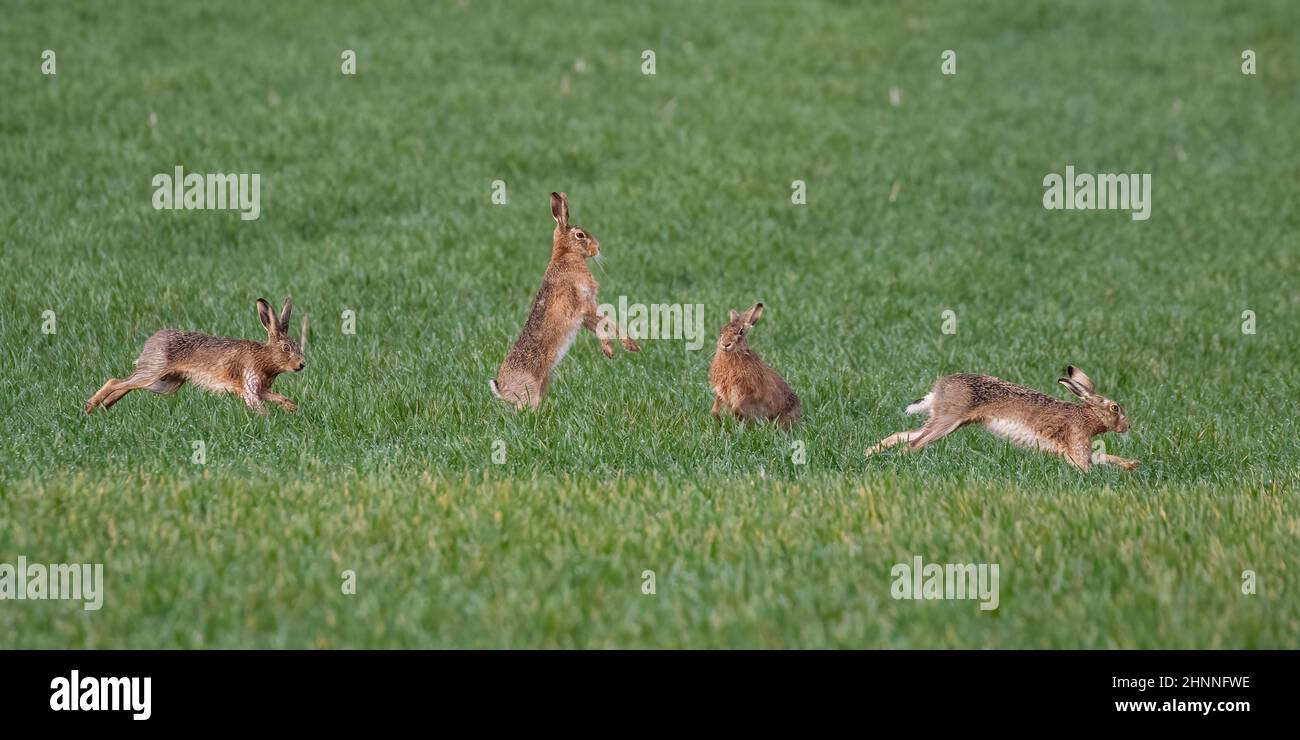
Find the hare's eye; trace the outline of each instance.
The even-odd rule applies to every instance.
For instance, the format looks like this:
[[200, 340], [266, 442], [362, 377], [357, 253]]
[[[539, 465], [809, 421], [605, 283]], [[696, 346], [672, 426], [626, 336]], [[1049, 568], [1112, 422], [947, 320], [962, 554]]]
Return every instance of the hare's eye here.
[[580, 230], [575, 232], [576, 238], [580, 240], [586, 240], [586, 234]]
[[1116, 403], [1112, 403], [1110, 406], [1110, 410], [1114, 412], [1118, 412], [1119, 411], [1119, 407]]

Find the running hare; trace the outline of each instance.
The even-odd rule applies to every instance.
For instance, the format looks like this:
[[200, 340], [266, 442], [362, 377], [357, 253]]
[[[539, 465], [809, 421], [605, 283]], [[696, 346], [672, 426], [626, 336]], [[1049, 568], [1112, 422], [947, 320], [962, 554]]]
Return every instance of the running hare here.
[[286, 298], [278, 318], [273, 314], [271, 305], [263, 299], [257, 299], [257, 314], [269, 337], [265, 343], [167, 329], [157, 332], [147, 340], [137, 360], [134, 373], [124, 380], [109, 379], [86, 404], [85, 411], [90, 414], [99, 404], [108, 409], [133, 390], [146, 389], [159, 394], [172, 394], [188, 380], [213, 392], [227, 392], [241, 397], [250, 408], [265, 414], [264, 401], [271, 401], [290, 413], [298, 408], [292, 400], [269, 389], [279, 374], [304, 370], [307, 333], [307, 317], [303, 318], [299, 342], [295, 342], [289, 334], [288, 327], [292, 305]]
[[[1077, 404], [1065, 403], [1029, 388], [986, 375], [958, 374], [941, 377], [928, 394], [907, 407], [907, 413], [929, 412], [929, 417], [921, 428], [893, 434], [865, 452], [867, 457], [900, 443], [909, 443], [911, 449], [917, 450], [967, 424], [979, 423], [995, 434], [1021, 445], [1061, 456], [1079, 470], [1088, 471], [1092, 465], [1090, 442], [1092, 437], [1108, 432], [1126, 433], [1129, 428], [1128, 419], [1117, 403], [1096, 393], [1091, 378], [1071, 365], [1058, 381], [1083, 401]], [[1137, 461], [1103, 453], [1097, 461], [1131, 470], [1139, 466]]]

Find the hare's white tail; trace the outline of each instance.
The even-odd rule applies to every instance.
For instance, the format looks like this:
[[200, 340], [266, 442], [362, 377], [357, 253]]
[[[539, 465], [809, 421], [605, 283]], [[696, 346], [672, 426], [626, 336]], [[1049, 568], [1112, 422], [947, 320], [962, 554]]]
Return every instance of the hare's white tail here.
[[934, 398], [934, 394], [932, 391], [905, 408], [907, 414], [915, 414], [932, 411]]
[[495, 379], [489, 379], [489, 386], [493, 395], [499, 399], [506, 400], [502, 398], [500, 393]]

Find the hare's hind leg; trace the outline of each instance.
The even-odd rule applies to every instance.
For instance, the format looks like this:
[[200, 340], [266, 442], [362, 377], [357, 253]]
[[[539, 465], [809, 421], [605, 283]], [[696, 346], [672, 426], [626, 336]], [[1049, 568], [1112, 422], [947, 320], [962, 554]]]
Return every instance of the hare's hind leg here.
[[530, 394], [529, 399], [529, 406], [532, 408], [537, 408], [548, 391], [550, 380], [549, 372], [540, 379], [541, 380], [531, 385], [535, 388], [535, 394]]
[[135, 368], [130, 376], [125, 379], [110, 379], [88, 402], [85, 409], [88, 414], [97, 406], [102, 405], [105, 409], [109, 408], [132, 390], [150, 388], [157, 383], [160, 393], [173, 392], [180, 384], [173, 386], [165, 381], [171, 380], [175, 376], [168, 376], [165, 345], [167, 338], [166, 332], [159, 332], [147, 341], [136, 360]]
[[89, 414], [98, 406], [104, 402], [105, 398], [115, 391], [119, 384], [123, 382], [121, 379], [111, 378], [88, 400], [84, 408], [85, 412]]
[[549, 382], [549, 375], [539, 380], [521, 372], [503, 373], [493, 389], [499, 399], [508, 403], [517, 411], [527, 408], [536, 408], [539, 404]]
[[105, 409], [110, 408], [129, 392], [147, 386], [135, 384], [129, 378], [124, 380], [110, 379], [101, 390], [87, 403], [86, 410], [89, 414], [95, 407], [101, 405]]
[[909, 440], [909, 448], [914, 451], [919, 450], [927, 445], [952, 433], [964, 423], [961, 419], [953, 419], [932, 417], [922, 426], [920, 434]]
[[179, 379], [173, 380], [170, 376], [162, 377], [155, 371], [147, 370], [143, 371], [137, 370], [128, 378], [117, 382], [115, 386], [102, 400], [102, 404], [105, 409], [110, 408], [131, 391], [141, 389], [147, 389], [163, 394], [174, 392], [184, 381]]
[[771, 422], [779, 428], [786, 431], [790, 431], [799, 421], [798, 413], [787, 410], [778, 413], [771, 417]]
[[104, 398], [102, 404], [105, 409], [111, 408], [115, 404], [131, 391], [147, 387], [147, 385], [129, 384], [129, 380], [119, 381], [117, 386]]
[[910, 442], [920, 436], [924, 431], [924, 427], [913, 430], [897, 432], [883, 439], [874, 446], [866, 450], [865, 455], [869, 457], [892, 447], [898, 444]]
[[183, 377], [173, 376], [166, 376], [147, 386], [147, 390], [162, 395], [169, 395], [174, 393], [186, 382]]

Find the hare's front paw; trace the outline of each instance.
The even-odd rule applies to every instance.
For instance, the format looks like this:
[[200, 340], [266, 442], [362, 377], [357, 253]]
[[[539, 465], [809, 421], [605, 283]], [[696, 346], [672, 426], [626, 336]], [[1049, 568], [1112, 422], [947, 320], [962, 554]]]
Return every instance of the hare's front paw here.
[[638, 344], [630, 338], [625, 337], [622, 341], [624, 347], [627, 351], [634, 352], [639, 352], [640, 348]]
[[1123, 459], [1117, 462], [1118, 466], [1125, 470], [1129, 471], [1136, 470], [1139, 466], [1139, 461], [1131, 459]]
[[281, 405], [284, 411], [291, 413], [296, 412], [298, 407], [297, 407], [296, 403], [291, 400], [286, 399]]
[[613, 358], [614, 352], [612, 345], [608, 340], [602, 340], [601, 345], [601, 349], [603, 354], [608, 358]]

